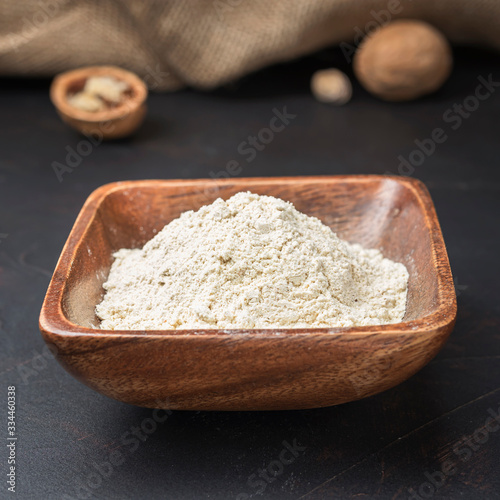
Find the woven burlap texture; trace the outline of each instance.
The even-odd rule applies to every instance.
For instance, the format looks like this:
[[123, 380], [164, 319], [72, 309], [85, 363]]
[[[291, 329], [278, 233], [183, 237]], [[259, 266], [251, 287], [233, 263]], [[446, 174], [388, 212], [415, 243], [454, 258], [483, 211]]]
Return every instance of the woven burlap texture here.
[[112, 64], [132, 70], [144, 78], [152, 90], [173, 90], [185, 86], [209, 89], [235, 80], [248, 73], [273, 63], [286, 61], [330, 45], [357, 40], [365, 33], [376, 26], [398, 18], [416, 18], [426, 20], [440, 29], [454, 42], [500, 47], [500, 0], [189, 0], [113, 0], [0, 0], [0, 75], [51, 76], [65, 70], [87, 65]]

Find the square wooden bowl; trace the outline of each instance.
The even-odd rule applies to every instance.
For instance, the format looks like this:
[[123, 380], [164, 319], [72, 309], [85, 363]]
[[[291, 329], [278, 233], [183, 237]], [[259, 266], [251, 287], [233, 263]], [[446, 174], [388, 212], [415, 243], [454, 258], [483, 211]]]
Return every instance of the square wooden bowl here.
[[[407, 379], [435, 356], [452, 330], [456, 316], [456, 300], [452, 276], [442, 235], [431, 199], [425, 186], [416, 179], [382, 176], [332, 176], [328, 177], [250, 178], [214, 180], [152, 180], [119, 182], [102, 186], [91, 194], [80, 213], [64, 247], [48, 289], [40, 317], [40, 331], [63, 366], [84, 383], [109, 397], [140, 406], [189, 410], [263, 410], [313, 408], [343, 403], [383, 391]], [[141, 247], [169, 222], [187, 210], [195, 210], [219, 197], [226, 199], [238, 192], [247, 190], [292, 201], [299, 211], [318, 217], [343, 239], [381, 250], [386, 257], [405, 264], [410, 274], [406, 314], [403, 322], [389, 325], [344, 328], [233, 330], [108, 331], [99, 329], [94, 307], [101, 301], [113, 254], [117, 249]]]

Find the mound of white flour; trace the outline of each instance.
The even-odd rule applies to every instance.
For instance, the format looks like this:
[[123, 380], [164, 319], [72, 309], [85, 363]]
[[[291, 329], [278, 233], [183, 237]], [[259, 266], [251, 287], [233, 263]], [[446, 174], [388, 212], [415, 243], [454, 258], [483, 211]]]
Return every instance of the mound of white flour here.
[[171, 222], [141, 249], [122, 249], [114, 254], [115, 259], [104, 287], [106, 291], [103, 301], [95, 308], [103, 329], [175, 329], [333, 327], [394, 323], [400, 321], [405, 313], [408, 273], [404, 265], [384, 258], [378, 250], [370, 250], [342, 241], [318, 219], [299, 212], [290, 202], [242, 191], [226, 201], [219, 199], [195, 212], [190, 210]]

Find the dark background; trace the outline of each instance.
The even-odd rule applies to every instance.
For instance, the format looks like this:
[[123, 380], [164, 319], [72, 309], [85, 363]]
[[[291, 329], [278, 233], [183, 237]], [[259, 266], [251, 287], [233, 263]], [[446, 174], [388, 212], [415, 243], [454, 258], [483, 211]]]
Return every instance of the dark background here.
[[[101, 144], [59, 183], [51, 165], [55, 161], [64, 163], [67, 145], [75, 149], [82, 138], [61, 123], [48, 98], [49, 81], [3, 80], [0, 95], [0, 388], [2, 407], [0, 438], [7, 436], [7, 386], [17, 387], [17, 497], [22, 499], [57, 498], [161, 499], [236, 498], [240, 492], [260, 498], [466, 498], [500, 498], [500, 428], [487, 417], [500, 412], [500, 349], [498, 280], [500, 195], [499, 146], [500, 87], [454, 131], [443, 120], [443, 113], [474, 93], [480, 75], [500, 81], [500, 62], [497, 54], [469, 49], [456, 49], [454, 74], [437, 94], [412, 103], [392, 104], [376, 100], [355, 84], [353, 101], [341, 109], [314, 102], [307, 87], [313, 70], [335, 64], [351, 74], [339, 51], [329, 50], [290, 64], [273, 67], [213, 93], [187, 91], [150, 97], [147, 121], [134, 139]], [[429, 365], [402, 385], [377, 396], [336, 407], [303, 411], [241, 413], [175, 412], [138, 446], [123, 443], [125, 437], [152, 415], [151, 411], [107, 399], [71, 378], [45, 350], [37, 325], [39, 311], [53, 269], [74, 221], [86, 197], [101, 184], [124, 179], [208, 177], [224, 168], [229, 159], [243, 160], [237, 151], [238, 144], [268, 125], [274, 107], [298, 115], [251, 163], [244, 162], [243, 176], [271, 176], [317, 174], [398, 174], [398, 154], [408, 158], [416, 139], [426, 139], [437, 126], [445, 129], [449, 138], [411, 174], [427, 184], [436, 205], [457, 286], [459, 320], [445, 347]], [[270, 483], [248, 483], [249, 478], [278, 458], [286, 440], [291, 446], [294, 440], [305, 449]], [[95, 465], [108, 461], [112, 450], [120, 450], [126, 462], [95, 475]], [[2, 445], [0, 498], [11, 498], [5, 480], [6, 448]], [[472, 442], [462, 445], [461, 440], [472, 436]]]

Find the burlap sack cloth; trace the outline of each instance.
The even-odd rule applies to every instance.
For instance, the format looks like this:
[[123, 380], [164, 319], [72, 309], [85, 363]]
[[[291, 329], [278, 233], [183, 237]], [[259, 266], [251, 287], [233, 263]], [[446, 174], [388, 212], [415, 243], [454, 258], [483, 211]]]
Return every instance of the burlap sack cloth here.
[[134, 71], [145, 79], [150, 88], [157, 90], [174, 90], [186, 85], [199, 88], [212, 88], [236, 79], [250, 72], [270, 64], [295, 58], [329, 45], [359, 40], [361, 34], [389, 20], [408, 17], [426, 20], [440, 29], [454, 42], [470, 43], [500, 48], [500, 0], [163, 0], [0, 0], [0, 75], [50, 76], [62, 71], [85, 65], [114, 64]]

